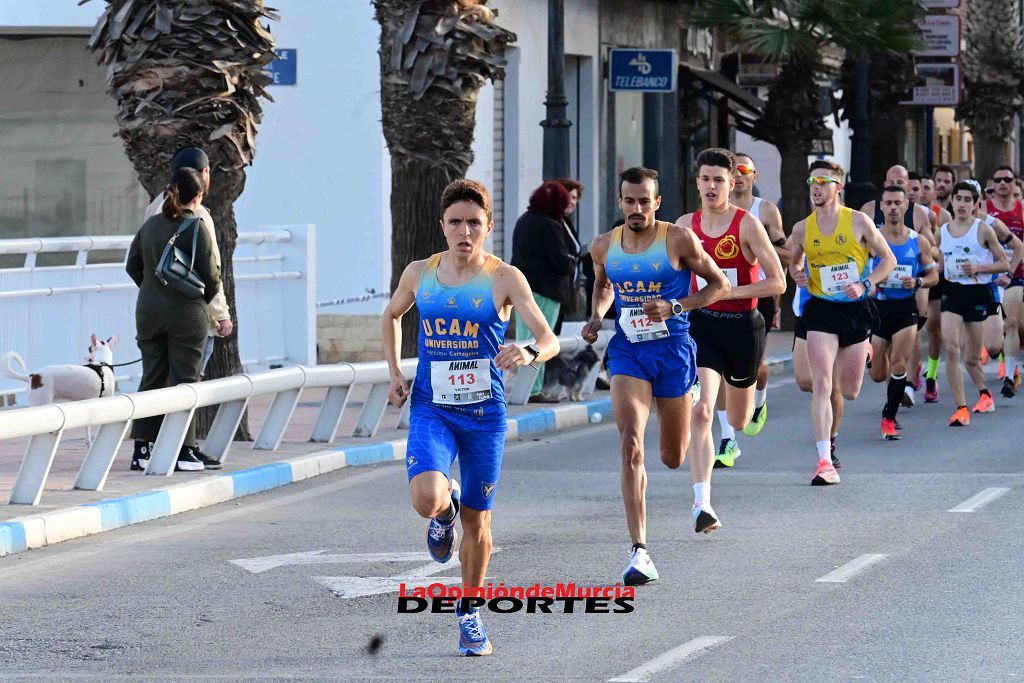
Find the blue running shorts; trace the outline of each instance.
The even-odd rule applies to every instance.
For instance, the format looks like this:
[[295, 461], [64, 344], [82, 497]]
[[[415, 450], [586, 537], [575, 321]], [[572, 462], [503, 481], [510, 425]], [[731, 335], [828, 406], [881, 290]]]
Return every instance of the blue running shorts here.
[[478, 511], [492, 509], [500, 476], [507, 426], [505, 422], [482, 421], [478, 418], [458, 414], [430, 404], [414, 404], [411, 408], [410, 426], [406, 457], [407, 474], [410, 481], [422, 472], [435, 471], [450, 477], [451, 468], [457, 456], [459, 461], [461, 496], [461, 504]]
[[620, 374], [651, 382], [654, 397], [675, 398], [688, 394], [697, 380], [696, 361], [696, 346], [689, 334], [633, 344], [619, 331], [608, 345], [608, 368], [611, 376]]

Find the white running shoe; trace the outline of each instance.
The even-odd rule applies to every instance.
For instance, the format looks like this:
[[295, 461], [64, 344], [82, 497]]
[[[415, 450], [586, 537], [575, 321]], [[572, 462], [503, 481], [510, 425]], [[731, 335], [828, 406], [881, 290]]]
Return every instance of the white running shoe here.
[[695, 406], [699, 404], [701, 396], [701, 385], [698, 379], [693, 386], [691, 390], [692, 396], [692, 406]]
[[658, 573], [646, 549], [640, 548], [634, 548], [631, 553], [631, 557], [628, 565], [623, 573], [623, 583], [627, 586], [633, 586], [640, 585], [657, 580], [659, 577]]
[[694, 503], [692, 510], [692, 518], [695, 533], [709, 533], [722, 527], [721, 523], [717, 517], [716, 513], [710, 505], [703, 506], [698, 503]]

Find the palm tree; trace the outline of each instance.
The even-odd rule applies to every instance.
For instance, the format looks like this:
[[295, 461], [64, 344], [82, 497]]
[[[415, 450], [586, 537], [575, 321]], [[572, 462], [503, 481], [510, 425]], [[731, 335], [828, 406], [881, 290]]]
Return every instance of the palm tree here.
[[[193, 145], [206, 149], [211, 161], [211, 190], [204, 202], [214, 219], [222, 260], [223, 288], [231, 310], [235, 312], [235, 292], [232, 260], [238, 232], [232, 204], [245, 188], [245, 167], [251, 164], [255, 151], [255, 138], [262, 114], [259, 98], [271, 99], [264, 89], [272, 79], [263, 69], [274, 59], [274, 38], [261, 20], [279, 18], [259, 0], [164, 0], [160, 2], [139, 2], [135, 0], [106, 0], [107, 4], [94, 29], [89, 46], [108, 69], [108, 90], [116, 99], [119, 134], [142, 185], [153, 196], [161, 192], [168, 182], [171, 157], [181, 147]], [[242, 372], [236, 333], [218, 341], [206, 372], [207, 378], [221, 377]], [[212, 419], [212, 410], [197, 414], [197, 429], [203, 435]], [[244, 420], [237, 438], [249, 440], [247, 425]]]
[[[442, 190], [450, 181], [463, 177], [471, 164], [477, 96], [484, 81], [504, 78], [504, 47], [517, 39], [514, 34], [494, 24], [495, 13], [485, 6], [485, 0], [373, 0], [381, 30], [380, 45], [382, 126], [391, 156], [392, 178], [391, 206], [392, 222], [391, 259], [392, 267], [391, 287], [393, 291], [407, 263], [445, 248], [437, 222]], [[403, 320], [402, 356], [415, 356], [418, 322], [411, 314]]]
[[996, 166], [1003, 164], [1012, 164], [1012, 151], [1013, 119], [1023, 103], [1021, 65], [1024, 60], [1024, 47], [1022, 43], [1020, 7], [1018, 3], [995, 0], [970, 0], [966, 7], [965, 49], [962, 55], [964, 89], [962, 102], [957, 111], [957, 117], [969, 125], [974, 140], [976, 176], [980, 178], [989, 178]]
[[693, 15], [697, 26], [720, 29], [732, 39], [732, 44], [778, 65], [778, 74], [770, 85], [764, 116], [755, 125], [756, 136], [776, 146], [781, 156], [782, 214], [787, 232], [808, 213], [806, 179], [807, 161], [813, 140], [827, 134], [822, 121], [822, 82], [831, 82], [836, 75], [837, 64], [824, 58], [826, 54], [906, 53], [918, 46], [917, 32], [912, 21], [924, 12], [917, 0], [701, 0]]

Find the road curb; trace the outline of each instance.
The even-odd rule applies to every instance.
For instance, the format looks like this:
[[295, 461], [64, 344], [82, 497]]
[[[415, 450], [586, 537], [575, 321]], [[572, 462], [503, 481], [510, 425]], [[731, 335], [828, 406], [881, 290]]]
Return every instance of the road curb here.
[[[152, 490], [17, 518], [0, 524], [0, 557], [169, 516], [284, 486], [343, 468], [406, 459], [406, 439], [357, 446], [339, 447], [200, 480], [171, 485]], [[588, 425], [611, 413], [610, 397], [576, 404], [554, 406], [529, 412], [509, 418], [506, 441]]]

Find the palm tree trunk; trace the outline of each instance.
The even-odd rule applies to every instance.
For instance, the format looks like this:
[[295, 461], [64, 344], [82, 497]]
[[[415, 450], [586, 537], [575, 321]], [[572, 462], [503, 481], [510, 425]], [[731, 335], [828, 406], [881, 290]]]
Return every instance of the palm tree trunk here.
[[975, 158], [975, 176], [980, 179], [987, 179], [991, 177], [995, 169], [1001, 165], [1010, 165], [1015, 167], [1012, 156], [1012, 144], [1005, 136], [991, 135], [984, 129], [972, 130]]
[[[803, 149], [801, 145], [785, 145], [779, 149], [781, 158], [780, 177], [782, 200], [781, 211], [784, 231], [788, 237], [795, 223], [806, 218], [810, 210], [808, 190], [806, 182], [809, 150]], [[795, 286], [791, 279], [787, 277], [787, 290], [781, 298], [782, 311], [781, 316], [782, 330], [793, 330], [793, 316], [791, 304], [795, 291]]]

